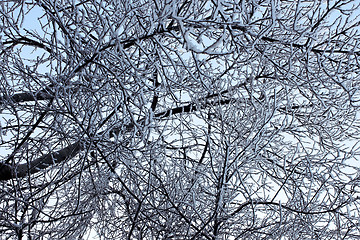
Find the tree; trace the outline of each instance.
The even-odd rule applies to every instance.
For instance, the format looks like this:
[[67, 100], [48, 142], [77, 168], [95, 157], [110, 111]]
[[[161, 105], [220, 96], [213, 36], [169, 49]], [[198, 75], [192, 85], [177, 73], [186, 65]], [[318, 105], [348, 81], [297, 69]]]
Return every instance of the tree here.
[[351, 0], [323, 1], [250, 0], [231, 1], [145, 0], [122, 1], [97, 0], [4, 1], [0, 2], [1, 30], [0, 61], [1, 103], [0, 232], [4, 239], [84, 239], [90, 236], [95, 239], [360, 239], [359, 176], [359, 110], [360, 106], [358, 8]]

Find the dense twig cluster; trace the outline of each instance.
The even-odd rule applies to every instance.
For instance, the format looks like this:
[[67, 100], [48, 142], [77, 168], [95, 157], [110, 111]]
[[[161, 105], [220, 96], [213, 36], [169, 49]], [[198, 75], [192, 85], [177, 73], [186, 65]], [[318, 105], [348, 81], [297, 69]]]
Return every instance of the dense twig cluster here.
[[26, 1], [4, 1], [0, 3], [0, 111], [1, 116], [0, 209], [0, 235], [7, 239], [83, 239], [87, 237], [104, 239], [360, 239], [359, 192], [360, 180], [358, 158], [359, 123], [358, 112], [360, 98], [358, 30], [358, 6], [349, 0], [326, 1], [244, 0], [153, 1], [141, 0], [128, 1], [98, 0]]

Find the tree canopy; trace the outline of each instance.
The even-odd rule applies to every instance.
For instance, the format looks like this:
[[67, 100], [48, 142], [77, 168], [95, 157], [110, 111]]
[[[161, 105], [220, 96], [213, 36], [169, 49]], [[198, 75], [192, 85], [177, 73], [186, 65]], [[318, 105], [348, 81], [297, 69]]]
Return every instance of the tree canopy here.
[[23, 0], [0, 2], [0, 235], [7, 239], [360, 239], [360, 210], [359, 117], [360, 95], [359, 2], [348, 0], [311, 1], [303, 0], [165, 0]]

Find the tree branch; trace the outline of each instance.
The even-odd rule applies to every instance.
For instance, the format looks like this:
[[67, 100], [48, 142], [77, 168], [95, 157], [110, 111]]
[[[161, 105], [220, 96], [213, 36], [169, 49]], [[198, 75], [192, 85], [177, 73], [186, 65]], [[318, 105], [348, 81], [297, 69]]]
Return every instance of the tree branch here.
[[8, 164], [0, 163], [0, 181], [8, 180], [12, 179], [25, 177], [25, 176], [36, 173], [54, 164], [62, 162], [67, 159], [69, 159], [77, 155], [78, 152], [82, 149], [80, 141], [78, 141], [62, 149], [55, 152], [44, 155], [30, 162], [17, 165], [12, 165]]
[[53, 99], [54, 95], [50, 93], [50, 87], [52, 86], [50, 86], [45, 89], [39, 91], [35, 93], [33, 92], [18, 93], [11, 96], [4, 96], [0, 97], [0, 104], [4, 104], [5, 103], [9, 100], [15, 102], [15, 103], [32, 101], [41, 100], [49, 100]]

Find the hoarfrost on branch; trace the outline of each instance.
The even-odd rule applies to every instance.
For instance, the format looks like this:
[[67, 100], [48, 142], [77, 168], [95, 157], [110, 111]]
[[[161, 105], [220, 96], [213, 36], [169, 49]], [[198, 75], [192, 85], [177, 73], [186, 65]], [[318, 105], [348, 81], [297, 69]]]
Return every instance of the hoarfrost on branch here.
[[1, 117], [0, 168], [0, 235], [6, 239], [185, 239], [360, 239], [359, 191], [359, 87], [359, 7], [352, 1], [292, 1], [276, 0], [226, 1], [140, 0], [136, 1], [84, 0], [38, 1], [2, 1], [0, 5], [0, 113]]

